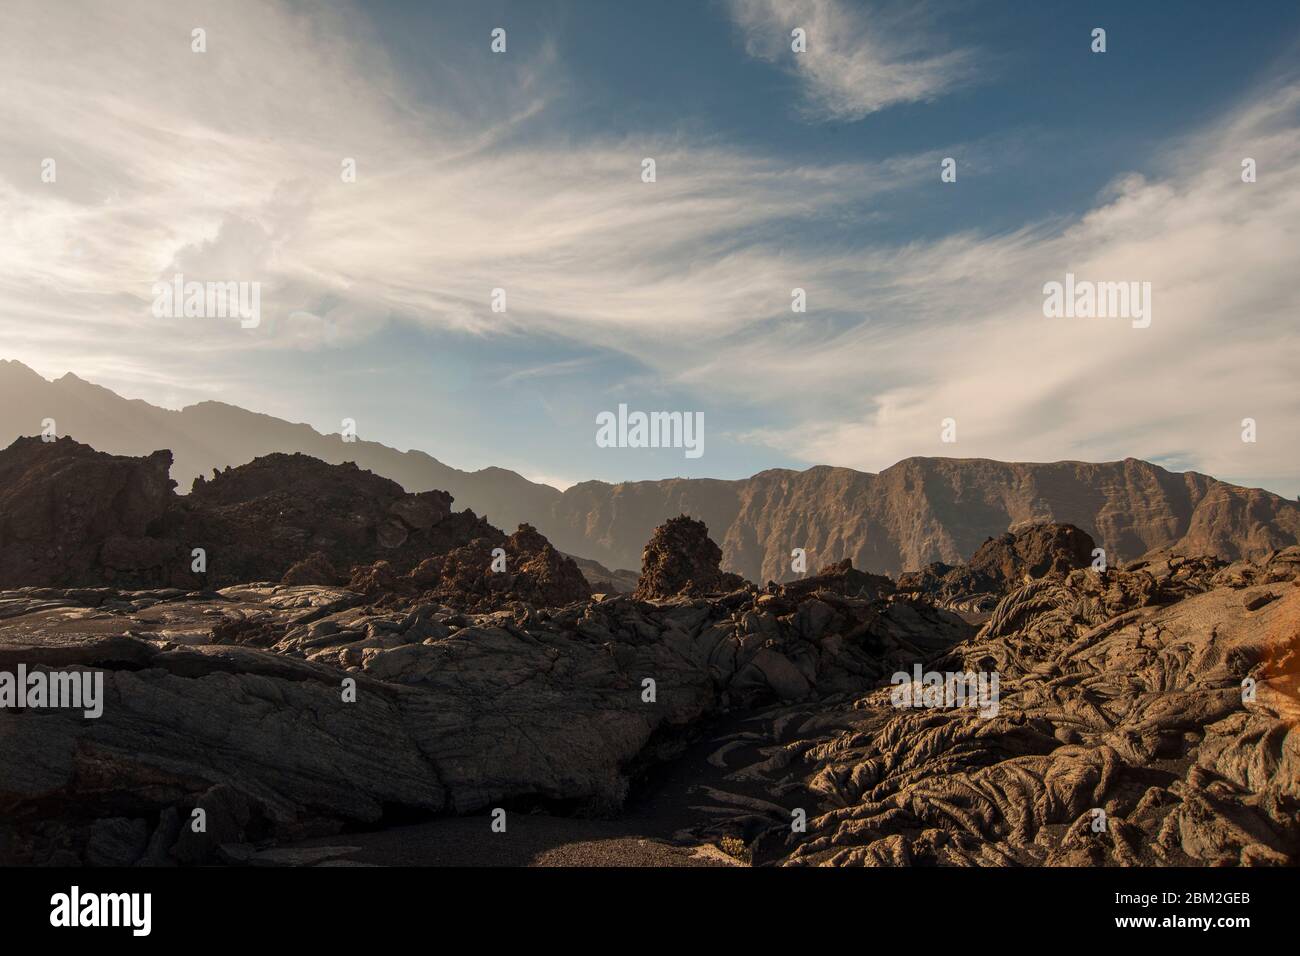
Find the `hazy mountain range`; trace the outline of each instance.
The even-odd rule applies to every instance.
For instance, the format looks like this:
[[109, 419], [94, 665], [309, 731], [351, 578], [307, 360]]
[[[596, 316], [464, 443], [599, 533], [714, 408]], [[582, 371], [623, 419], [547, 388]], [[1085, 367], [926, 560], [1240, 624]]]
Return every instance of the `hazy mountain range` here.
[[220, 402], [204, 402], [175, 411], [132, 400], [70, 374], [50, 382], [19, 362], [0, 361], [0, 443], [41, 432], [44, 419], [53, 419], [58, 431], [108, 453], [142, 455], [166, 447], [176, 456], [172, 476], [186, 492], [196, 476], [276, 451], [305, 453], [332, 463], [350, 461], [394, 480], [412, 492], [441, 489], [503, 530], [530, 521], [562, 550], [617, 568], [639, 568], [642, 548], [657, 525], [681, 512], [703, 520], [724, 551], [723, 567], [757, 581], [789, 579], [792, 549], [806, 549], [809, 569], [849, 556], [858, 568], [893, 575], [937, 561], [958, 562], [973, 552], [985, 539], [1022, 523], [1047, 520], [1075, 523], [1106, 549], [1109, 562], [1131, 559], [1156, 549], [1252, 558], [1300, 541], [1300, 505], [1264, 490], [1241, 488], [1195, 472], [1175, 473], [1136, 458], [1113, 462], [1007, 463], [983, 459], [909, 458], [875, 474], [822, 465], [802, 471], [771, 469], [742, 480], [670, 479], [612, 484], [590, 480], [561, 491], [502, 468], [460, 471], [420, 451], [402, 452], [371, 441], [344, 442], [341, 437]]

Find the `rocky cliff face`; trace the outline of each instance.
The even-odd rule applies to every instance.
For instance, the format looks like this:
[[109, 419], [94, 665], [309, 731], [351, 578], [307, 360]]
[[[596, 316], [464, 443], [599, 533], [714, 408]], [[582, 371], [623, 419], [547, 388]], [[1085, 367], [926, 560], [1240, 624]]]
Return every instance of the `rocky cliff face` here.
[[1233, 560], [1300, 543], [1300, 505], [1262, 490], [1239, 488], [1193, 472], [1177, 474], [1135, 459], [1106, 463], [1017, 464], [983, 460], [913, 458], [873, 475], [840, 468], [816, 467], [800, 472], [772, 470], [735, 482], [678, 480], [611, 485], [589, 482], [569, 488], [554, 507], [551, 524], [539, 524], [560, 548], [581, 553], [614, 567], [636, 567], [641, 544], [656, 525], [680, 512], [706, 522], [723, 550], [722, 567], [755, 581], [792, 579], [790, 552], [797, 547], [806, 549], [810, 562], [822, 565], [848, 556], [859, 569], [893, 575], [939, 561], [956, 565], [986, 540], [1017, 526], [1047, 522], [1070, 523], [1088, 534], [1114, 563], [1137, 558], [1156, 548]]

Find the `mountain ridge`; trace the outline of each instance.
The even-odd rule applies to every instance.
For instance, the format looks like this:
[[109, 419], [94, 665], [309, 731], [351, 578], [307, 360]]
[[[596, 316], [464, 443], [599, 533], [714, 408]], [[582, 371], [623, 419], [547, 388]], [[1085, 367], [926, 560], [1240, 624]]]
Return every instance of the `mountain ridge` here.
[[70, 373], [51, 382], [21, 363], [0, 360], [0, 442], [40, 432], [43, 419], [54, 418], [57, 430], [112, 454], [142, 456], [167, 447], [175, 457], [172, 476], [186, 492], [195, 477], [275, 452], [301, 452], [335, 465], [348, 461], [395, 481], [410, 493], [440, 490], [501, 528], [531, 522], [561, 550], [615, 568], [640, 568], [642, 548], [656, 527], [681, 513], [704, 521], [723, 550], [723, 568], [759, 582], [797, 578], [792, 551], [804, 549], [808, 571], [847, 557], [863, 571], [895, 575], [939, 561], [957, 563], [986, 540], [1024, 523], [1063, 522], [1076, 525], [1094, 538], [1112, 565], [1156, 550], [1211, 554], [1227, 560], [1258, 557], [1300, 541], [1300, 505], [1265, 490], [1232, 485], [1198, 472], [1173, 472], [1137, 458], [1098, 463], [1075, 461], [1017, 463], [981, 458], [906, 458], [877, 473], [819, 464], [800, 471], [774, 467], [742, 479], [676, 478], [615, 483], [588, 480], [561, 491], [497, 466], [463, 472], [418, 449], [402, 451], [371, 441], [344, 442], [340, 435], [324, 435], [309, 426], [211, 399], [174, 411], [122, 396]]

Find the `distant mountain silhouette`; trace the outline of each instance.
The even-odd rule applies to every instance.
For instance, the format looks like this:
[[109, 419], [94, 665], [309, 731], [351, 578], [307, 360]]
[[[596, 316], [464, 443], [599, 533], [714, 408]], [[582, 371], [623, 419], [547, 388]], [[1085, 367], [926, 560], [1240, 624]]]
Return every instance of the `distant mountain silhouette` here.
[[402, 452], [374, 442], [343, 443], [341, 437], [220, 402], [203, 402], [175, 412], [125, 398], [70, 374], [50, 382], [20, 363], [0, 360], [0, 443], [41, 432], [43, 419], [54, 418], [58, 432], [113, 454], [145, 455], [166, 447], [176, 456], [172, 476], [186, 492], [196, 476], [275, 452], [301, 452], [331, 463], [351, 462], [400, 483], [409, 493], [441, 489], [502, 529], [531, 522], [561, 550], [617, 568], [640, 568], [642, 549], [656, 527], [681, 513], [702, 520], [723, 550], [723, 567], [756, 581], [790, 579], [792, 549], [805, 548], [809, 570], [848, 556], [859, 569], [893, 575], [939, 561], [959, 563], [988, 538], [1027, 523], [1047, 521], [1072, 523], [1092, 536], [1112, 564], [1156, 550], [1253, 558], [1300, 541], [1300, 504], [1262, 490], [1242, 488], [1194, 472], [1174, 473], [1139, 459], [1110, 462], [1005, 463], [983, 459], [909, 458], [875, 474], [822, 465], [802, 471], [772, 469], [742, 480], [674, 479], [613, 484], [588, 480], [562, 492], [498, 467], [466, 473], [419, 451]]
[[323, 435], [308, 425], [290, 422], [220, 402], [206, 401], [175, 411], [122, 397], [69, 373], [51, 383], [20, 362], [0, 360], [0, 441], [7, 445], [16, 436], [41, 434], [43, 419], [54, 418], [59, 436], [68, 435], [101, 451], [123, 455], [146, 455], [161, 448], [171, 449], [175, 458], [172, 473], [180, 492], [187, 494], [196, 476], [209, 476], [213, 468], [240, 465], [262, 455], [278, 452], [301, 452], [335, 465], [347, 461], [400, 483], [408, 492], [443, 490], [452, 494], [460, 508], [469, 507], [507, 532], [536, 514], [547, 513], [561, 493], [552, 487], [531, 482], [512, 471], [493, 467], [471, 472], [455, 469], [420, 451], [403, 452], [367, 440], [345, 443], [340, 435]]

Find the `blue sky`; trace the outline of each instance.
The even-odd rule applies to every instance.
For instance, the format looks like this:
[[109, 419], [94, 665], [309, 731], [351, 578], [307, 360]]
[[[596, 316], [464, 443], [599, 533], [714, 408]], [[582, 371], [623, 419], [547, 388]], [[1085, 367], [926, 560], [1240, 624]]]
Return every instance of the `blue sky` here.
[[[0, 324], [6, 353], [52, 376], [71, 370], [127, 395], [175, 407], [212, 397], [333, 431], [353, 417], [363, 437], [428, 452], [457, 467], [503, 466], [555, 483], [689, 476], [740, 477], [768, 467], [832, 463], [876, 471], [910, 454], [1040, 460], [1140, 457], [1294, 495], [1300, 492], [1300, 404], [1294, 384], [1300, 151], [1299, 7], [1292, 3], [1224, 4], [1024, 3], [892, 4], [822, 0], [623, 3], [535, 1], [465, 3], [56, 5], [19, 3], [0, 46], [7, 93], [0, 115], [0, 197], [11, 213], [0, 227]], [[264, 320], [253, 330], [222, 320], [157, 320], [148, 313], [151, 283], [180, 271], [197, 280], [261, 282]], [[1151, 281], [1156, 318], [1145, 330], [1116, 319], [1050, 320], [1041, 314], [1042, 286], [1069, 271], [1099, 281]], [[635, 409], [704, 412], [706, 451], [596, 448], [594, 416], [623, 402]], [[790, 289], [807, 289], [808, 313], [790, 313]], [[1259, 181], [1240, 182], [1240, 159], [1258, 159]], [[807, 53], [789, 51], [790, 28], [807, 29]], [[39, 180], [42, 158], [59, 159], [58, 182]], [[357, 159], [357, 183], [339, 181], [341, 158]], [[939, 181], [942, 158], [957, 159], [957, 183]], [[657, 182], [640, 182], [642, 158], [656, 158]], [[1258, 421], [1258, 442], [1239, 440], [1244, 417]], [[488, 49], [493, 28], [507, 29], [507, 52]], [[506, 315], [488, 308], [495, 287], [508, 293]], [[1107, 52], [1090, 51], [1092, 28], [1107, 30]], [[941, 442], [941, 420], [955, 419], [957, 442]], [[207, 50], [191, 50], [192, 28], [206, 30]]]

